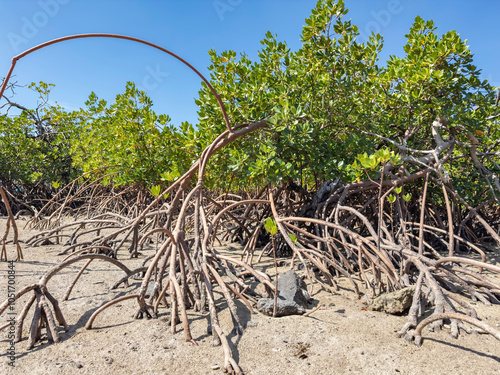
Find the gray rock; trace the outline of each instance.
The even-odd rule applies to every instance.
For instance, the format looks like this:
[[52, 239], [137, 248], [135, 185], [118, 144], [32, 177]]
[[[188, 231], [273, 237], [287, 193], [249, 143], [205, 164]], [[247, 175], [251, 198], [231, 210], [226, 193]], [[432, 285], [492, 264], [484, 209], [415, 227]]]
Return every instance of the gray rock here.
[[153, 293], [156, 286], [156, 284], [154, 280], [150, 280], [145, 294], [145, 298], [150, 298], [152, 294]]
[[255, 293], [253, 294], [257, 297], [269, 298], [270, 297], [270, 293], [267, 292], [265, 284], [261, 283], [260, 283], [250, 289], [250, 291]]
[[368, 307], [369, 310], [374, 311], [381, 311], [385, 312], [389, 314], [397, 314], [402, 313], [411, 306], [413, 297], [415, 290], [415, 286], [411, 286], [389, 293], [383, 294], [373, 300], [371, 304]]
[[[278, 281], [278, 288], [279, 294], [277, 302], [277, 311], [276, 316], [278, 317], [290, 315], [300, 315], [305, 313], [309, 296], [306, 285], [302, 279], [292, 270], [290, 270], [279, 276]], [[257, 310], [266, 315], [271, 316], [273, 315], [274, 303], [274, 298], [260, 298], [257, 304]]]

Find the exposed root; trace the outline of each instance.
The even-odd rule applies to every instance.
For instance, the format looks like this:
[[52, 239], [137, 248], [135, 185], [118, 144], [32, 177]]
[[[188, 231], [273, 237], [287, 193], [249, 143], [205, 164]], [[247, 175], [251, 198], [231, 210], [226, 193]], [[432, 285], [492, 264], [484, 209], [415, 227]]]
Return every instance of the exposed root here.
[[93, 323], [97, 316], [103, 311], [109, 307], [122, 301], [129, 299], [136, 298], [138, 301], [141, 295], [137, 294], [130, 294], [128, 295], [122, 296], [110, 301], [101, 307], [93, 313], [87, 322], [85, 327], [88, 330], [92, 329]]
[[[29, 285], [17, 292], [14, 298], [14, 302], [27, 293], [33, 291], [32, 295], [28, 300], [19, 314], [16, 318], [16, 335], [15, 339], [17, 343], [22, 340], [22, 327], [30, 309], [34, 306], [34, 313], [29, 330], [29, 338], [28, 349], [32, 349], [38, 341], [42, 340], [42, 328], [46, 327], [46, 335], [49, 343], [59, 342], [60, 338], [55, 321], [67, 331], [69, 327], [65, 319], [57, 301], [48, 290], [46, 285], [51, 278], [66, 267], [81, 260], [87, 260], [87, 262], [68, 289], [65, 296], [67, 298], [82, 272], [89, 264], [93, 260], [97, 259], [109, 262], [119, 267], [129, 276], [134, 272], [125, 267], [121, 262], [103, 255], [95, 254], [84, 254], [69, 259], [51, 269], [40, 279], [38, 283]], [[0, 315], [7, 309], [12, 300], [6, 299], [0, 306]], [[0, 330], [8, 326], [2, 326]]]
[[20, 260], [24, 259], [21, 247], [18, 238], [18, 231], [15, 219], [13, 214], [7, 197], [2, 187], [0, 185], [0, 195], [5, 205], [8, 216], [8, 219], [6, 225], [6, 229], [3, 237], [1, 241], [2, 242], [1, 246], [0, 255], [0, 261], [7, 261], [6, 243], [10, 228], [11, 224], [14, 233], [13, 240], [13, 244], [16, 245], [17, 256], [16, 261], [20, 261]]
[[[101, 312], [123, 300], [136, 299], [138, 304], [134, 318], [153, 318], [160, 314], [168, 314], [171, 334], [176, 333], [178, 324], [182, 324], [186, 342], [196, 344], [192, 337], [188, 310], [204, 311], [208, 307], [210, 322], [207, 330], [212, 334], [214, 345], [222, 345], [226, 371], [240, 375], [241, 371], [232, 355], [226, 335], [220, 325], [213, 289], [221, 291], [233, 320], [233, 329], [239, 334], [244, 333], [235, 302], [238, 297], [252, 313], [255, 300], [249, 292], [249, 281], [255, 280], [263, 284], [269, 295], [277, 290], [270, 277], [253, 266], [267, 255], [291, 255], [291, 269], [303, 268], [303, 274], [313, 283], [328, 291], [338, 291], [337, 278], [343, 276], [349, 281], [355, 294], [369, 303], [378, 295], [415, 285], [415, 292], [406, 323], [397, 335], [411, 337], [420, 345], [422, 328], [429, 324], [430, 330], [441, 329], [444, 319], [451, 319], [451, 335], [456, 338], [460, 332], [472, 332], [463, 322], [475, 325], [497, 338], [498, 333], [478, 320], [476, 312], [463, 297], [489, 304], [500, 303], [500, 286], [488, 275], [500, 273], [499, 267], [486, 263], [486, 252], [468, 233], [478, 231], [491, 236], [492, 227], [482, 219], [474, 207], [461, 214], [457, 205], [451, 206], [449, 195], [461, 203], [460, 196], [431, 176], [437, 167], [432, 158], [423, 158], [411, 173], [403, 168], [396, 172], [389, 164], [382, 170], [379, 182], [372, 179], [345, 184], [339, 180], [326, 182], [309, 198], [289, 181], [275, 188], [262, 189], [253, 197], [248, 194], [211, 194], [204, 190], [203, 180], [209, 159], [218, 150], [239, 137], [266, 126], [267, 120], [235, 127], [216, 138], [187, 172], [155, 198], [147, 202], [141, 192], [129, 203], [121, 202], [117, 195], [98, 197], [96, 185], [92, 200], [102, 207], [92, 216], [88, 205], [85, 220], [80, 216], [70, 223], [60, 224], [62, 210], [55, 209], [44, 230], [29, 240], [29, 244], [38, 246], [49, 241], [67, 241], [61, 254], [68, 255], [61, 264], [23, 292], [35, 291], [18, 318], [18, 324], [22, 325], [28, 311], [35, 305], [35, 316], [30, 328], [30, 346], [40, 339], [42, 326], [47, 327], [47, 337], [54, 342], [59, 339], [47, 301], [51, 302], [57, 319], [61, 324], [62, 314], [45, 287], [47, 280], [65, 267], [80, 260], [87, 260], [63, 297], [68, 299], [72, 289], [92, 260], [106, 260], [126, 272], [113, 288], [127, 282], [131, 276], [141, 274], [142, 282], [139, 291], [110, 301], [93, 313], [86, 326], [89, 330]], [[385, 201], [399, 186], [414, 190], [415, 195], [420, 195], [419, 184], [423, 184], [425, 193], [418, 204], [395, 196], [389, 208]], [[239, 240], [245, 245], [242, 253], [235, 257], [219, 253], [214, 247], [215, 241]], [[148, 252], [139, 268], [131, 271], [115, 258], [125, 249], [130, 257], [139, 257]], [[279, 227], [273, 247], [269, 245], [269, 236], [264, 232], [262, 222], [271, 216]], [[432, 191], [442, 192], [446, 207], [438, 208], [425, 196]], [[464, 256], [465, 250], [479, 254], [480, 261]], [[168, 204], [159, 204], [165, 194], [172, 194]], [[460, 233], [453, 221], [460, 216], [468, 218], [460, 221]], [[92, 240], [82, 241], [83, 234], [94, 236]], [[457, 306], [464, 309], [467, 315], [457, 314]], [[116, 210], [102, 211], [115, 203]], [[431, 315], [418, 323], [431, 308]], [[40, 215], [33, 225], [41, 226]], [[270, 199], [262, 199], [267, 193]]]
[[435, 322], [440, 320], [447, 319], [458, 321], [464, 321], [481, 329], [483, 331], [481, 333], [487, 333], [491, 335], [495, 338], [500, 341], [500, 332], [487, 324], [477, 319], [463, 314], [457, 313], [443, 313], [439, 314], [435, 314], [421, 321], [416, 328], [411, 334], [407, 335], [407, 340], [411, 341], [413, 338], [415, 345], [420, 346], [422, 345], [423, 339], [421, 335], [424, 328], [431, 323]]

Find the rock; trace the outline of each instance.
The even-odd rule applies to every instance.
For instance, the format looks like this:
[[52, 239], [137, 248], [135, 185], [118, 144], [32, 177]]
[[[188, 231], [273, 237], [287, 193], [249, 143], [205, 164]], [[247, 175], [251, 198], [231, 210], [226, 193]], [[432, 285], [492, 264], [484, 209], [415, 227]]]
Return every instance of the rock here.
[[106, 364], [111, 365], [114, 361], [114, 359], [109, 357], [104, 357], [105, 361]]
[[79, 369], [83, 368], [83, 365], [81, 363], [73, 361], [69, 362], [71, 363], [71, 365]]
[[385, 312], [389, 314], [397, 314], [402, 313], [411, 306], [413, 297], [415, 290], [415, 286], [410, 286], [394, 292], [383, 294], [373, 300], [371, 304], [368, 307], [369, 310], [374, 311], [381, 311]]
[[152, 294], [153, 293], [156, 286], [156, 284], [154, 280], [150, 280], [145, 294], [145, 298], [150, 298]]
[[259, 283], [250, 288], [249, 289], [250, 294], [252, 294], [257, 297], [269, 298], [270, 296], [271, 295], [267, 292], [266, 287], [263, 283]]
[[[292, 270], [290, 270], [279, 276], [278, 281], [278, 288], [279, 294], [277, 304], [277, 311], [276, 316], [278, 317], [290, 315], [300, 315], [305, 313], [309, 296], [305, 282]], [[257, 307], [258, 311], [266, 315], [271, 316], [273, 315], [274, 302], [274, 297], [272, 298], [262, 298], [258, 300]]]

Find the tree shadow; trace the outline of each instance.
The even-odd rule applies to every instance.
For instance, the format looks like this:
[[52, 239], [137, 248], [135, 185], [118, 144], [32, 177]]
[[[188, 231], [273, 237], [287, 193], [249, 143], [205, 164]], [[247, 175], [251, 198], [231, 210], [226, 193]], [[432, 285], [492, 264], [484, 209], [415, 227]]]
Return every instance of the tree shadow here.
[[[237, 314], [243, 328], [243, 329], [252, 326], [248, 324], [252, 321], [252, 315], [256, 315], [255, 311], [253, 314], [243, 302], [235, 298], [234, 302], [235, 302]], [[237, 329], [233, 328], [231, 332], [227, 337], [229, 346], [233, 356], [234, 360], [238, 363], [240, 358], [238, 347], [242, 337], [244, 333], [238, 334]]]
[[426, 340], [431, 341], [445, 345], [450, 346], [456, 349], [459, 349], [463, 351], [472, 353], [481, 357], [488, 358], [500, 363], [500, 357], [496, 356], [497, 355], [488, 354], [469, 348], [463, 346], [440, 340], [435, 338], [423, 337], [423, 342], [428, 341]]
[[[60, 342], [63, 342], [76, 335], [79, 328], [84, 327], [86, 322], [90, 316], [101, 306], [98, 306], [87, 311], [82, 315], [76, 324], [70, 325], [68, 323], [68, 331], [65, 332], [61, 326], [57, 326], [58, 334], [59, 332]], [[15, 354], [16, 361], [29, 355], [37, 352], [55, 343], [48, 343], [46, 334], [42, 334], [42, 336], [32, 349], [28, 350], [19, 348], [20, 344], [28, 341], [28, 337], [21, 338], [21, 341], [15, 344], [16, 350], [16, 356]], [[0, 358], [7, 356], [7, 352], [6, 354], [1, 354]], [[30, 322], [25, 322], [25, 325], [30, 324]]]

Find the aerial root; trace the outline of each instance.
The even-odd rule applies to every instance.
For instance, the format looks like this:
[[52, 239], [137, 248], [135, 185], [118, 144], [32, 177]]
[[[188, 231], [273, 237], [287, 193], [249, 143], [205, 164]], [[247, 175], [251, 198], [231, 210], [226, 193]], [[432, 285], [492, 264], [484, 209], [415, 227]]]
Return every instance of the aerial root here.
[[142, 295], [138, 295], [140, 296], [138, 299], [139, 306], [134, 315], [134, 319], [143, 319], [144, 316], [148, 319], [156, 318], [157, 316], [152, 305], [147, 304]]
[[87, 322], [85, 328], [88, 330], [92, 329], [93, 322], [100, 313], [105, 310], [109, 307], [119, 302], [129, 299], [136, 298], [139, 302], [140, 296], [139, 294], [129, 294], [131, 295], [127, 295], [119, 297], [107, 303], [94, 312]]
[[[408, 201], [399, 193], [392, 196], [391, 206], [384, 208], [385, 199], [397, 187], [405, 187], [409, 192], [418, 193], [409, 183], [425, 178], [425, 186], [434, 181], [428, 174], [439, 167], [426, 159], [423, 170], [382, 174], [379, 183], [371, 179], [347, 184], [331, 184], [324, 197], [317, 191], [312, 198], [287, 190], [287, 182], [272, 192], [270, 186], [262, 189], [257, 198], [269, 193], [269, 200], [244, 198], [229, 193], [213, 199], [204, 191], [203, 178], [210, 156], [235, 139], [267, 125], [266, 121], [234, 127], [235, 132], [225, 132], [217, 137], [183, 176], [173, 182], [146, 207], [144, 191], [139, 191], [136, 203], [131, 205], [124, 201], [126, 214], [120, 210], [46, 231], [30, 240], [33, 245], [47, 240], [64, 238], [63, 229], [71, 227], [68, 246], [62, 253], [73, 252], [63, 263], [47, 273], [39, 283], [22, 292], [35, 291], [19, 315], [17, 323], [21, 325], [32, 305], [36, 308], [30, 331], [31, 347], [41, 336], [41, 329], [47, 326], [47, 338], [52, 341], [59, 340], [53, 316], [61, 323], [63, 319], [56, 302], [44, 288], [48, 279], [68, 265], [80, 260], [87, 260], [66, 292], [66, 299], [90, 262], [97, 259], [109, 261], [126, 273], [112, 288], [127, 282], [132, 275], [142, 273], [142, 283], [138, 293], [120, 297], [105, 304], [93, 313], [86, 326], [90, 330], [96, 317], [107, 308], [127, 299], [137, 299], [139, 307], [134, 314], [135, 318], [156, 317], [161, 302], [169, 309], [171, 333], [175, 333], [177, 324], [182, 322], [186, 341], [196, 344], [191, 335], [187, 311], [190, 307], [202, 312], [207, 306], [210, 315], [208, 331], [213, 335], [213, 344], [223, 346], [225, 371], [234, 374], [242, 373], [232, 354], [228, 339], [220, 325], [213, 291], [217, 287], [232, 314], [234, 328], [240, 333], [243, 329], [234, 299], [239, 297], [252, 312], [252, 299], [245, 297], [249, 279], [255, 279], [264, 285], [269, 294], [277, 289], [267, 274], [257, 271], [252, 265], [255, 248], [262, 245], [262, 251], [257, 262], [266, 254], [293, 254], [291, 269], [300, 261], [308, 278], [332, 293], [338, 286], [334, 277], [342, 275], [347, 278], [359, 299], [363, 293], [368, 302], [377, 295], [416, 285], [407, 322], [398, 334], [422, 344], [421, 331], [426, 325], [431, 329], [440, 329], [444, 319], [450, 319], [451, 335], [456, 338], [461, 330], [474, 332], [463, 323], [470, 323], [499, 339], [499, 332], [479, 321], [474, 309], [458, 297], [465, 296], [491, 304], [499, 302], [500, 287], [485, 277], [489, 272], [500, 273], [500, 268], [485, 263], [486, 254], [473, 243], [472, 226], [463, 224], [458, 231], [453, 229], [453, 216], [461, 216], [459, 205], [455, 204], [451, 213], [447, 196], [449, 191], [462, 203], [461, 198], [447, 188], [443, 190], [447, 206], [446, 216], [424, 198], [418, 203]], [[126, 246], [131, 257], [137, 256], [156, 239], [155, 253], [146, 257], [140, 268], [131, 271], [115, 259], [118, 251]], [[212, 245], [222, 237], [247, 242], [240, 259], [219, 254]], [[279, 230], [272, 239], [264, 232], [262, 222], [267, 217], [273, 217]], [[481, 254], [481, 262], [455, 256], [462, 246]], [[113, 192], [113, 197], [100, 196], [98, 212], [102, 212], [116, 203], [117, 195]], [[473, 219], [492, 237], [491, 230], [475, 209], [467, 207]], [[56, 208], [44, 226], [59, 222], [63, 209]], [[172, 194], [168, 204], [160, 208], [159, 202], [167, 194]], [[82, 234], [96, 235], [92, 242], [82, 242]], [[431, 317], [419, 321], [432, 303]], [[454, 305], [461, 306], [467, 315], [456, 313]], [[146, 295], [150, 282], [155, 282], [148, 300]], [[91, 254], [92, 250], [104, 251], [106, 255]], [[5, 303], [0, 306], [0, 314], [6, 309]], [[354, 277], [359, 277], [360, 291]], [[67, 198], [62, 204], [69, 209]], [[280, 249], [270, 247], [276, 242]], [[192, 183], [197, 173], [198, 183]], [[54, 315], [47, 302], [52, 303]]]
[[115, 283], [110, 289], [116, 289], [123, 283], [126, 285], [128, 285], [128, 281], [130, 278], [131, 277], [137, 274], [142, 274], [146, 272], [148, 268], [149, 267], [140, 267], [138, 268], [133, 270]]
[[[32, 349], [38, 341], [42, 340], [42, 329], [46, 327], [46, 335], [49, 343], [59, 342], [60, 338], [56, 323], [64, 328], [65, 332], [69, 329], [58, 302], [56, 298], [48, 291], [46, 285], [51, 278], [66, 267], [80, 260], [87, 260], [87, 262], [81, 270], [66, 292], [65, 297], [69, 297], [70, 292], [76, 283], [79, 277], [92, 260], [98, 259], [107, 261], [122, 269], [129, 277], [133, 272], [117, 260], [100, 254], [85, 254], [73, 257], [54, 267], [43, 276], [38, 283], [29, 285], [18, 291], [14, 297], [14, 301], [18, 300], [25, 294], [33, 290], [33, 293], [26, 303], [17, 317], [15, 322], [16, 332], [14, 340], [18, 342], [22, 340], [23, 325], [30, 309], [34, 306], [34, 312], [28, 335], [29, 339], [28, 349]], [[9, 307], [12, 300], [6, 299], [0, 306], [0, 315]], [[105, 309], [107, 305], [99, 309], [90, 319], [94, 320], [98, 313]], [[10, 324], [0, 326], [0, 330], [7, 328]], [[110, 305], [116, 303], [116, 300], [108, 304]]]
[[[29, 331], [29, 338], [28, 349], [32, 349], [38, 341], [42, 340], [42, 328], [46, 328], [46, 335], [49, 343], [59, 342], [60, 338], [56, 323], [63, 327], [64, 331], [68, 331], [68, 326], [60, 309], [57, 301], [47, 290], [43, 285], [34, 284], [24, 288], [15, 295], [16, 300], [26, 293], [30, 291], [34, 292], [28, 300], [20, 313], [16, 318], [15, 323], [15, 333], [14, 342], [20, 342], [22, 339], [22, 331], [23, 325], [29, 310], [35, 303], [35, 309]], [[0, 327], [0, 330], [7, 328], [10, 324]], [[0, 312], [4, 310], [4, 304], [1, 305]], [[49, 301], [54, 311], [52, 311]]]
[[70, 285], [67, 290], [63, 298], [64, 302], [68, 300], [72, 290], [83, 273], [87, 268], [89, 266], [93, 259], [89, 259], [85, 264], [80, 270], [74, 280]]
[[442, 313], [438, 314], [435, 314], [421, 321], [417, 326], [414, 331], [407, 335], [407, 340], [409, 341], [414, 340], [415, 345], [420, 346], [422, 345], [423, 339], [421, 335], [423, 328], [431, 323], [439, 320], [448, 319], [458, 321], [464, 321], [481, 329], [480, 333], [486, 333], [491, 335], [495, 338], [500, 341], [500, 332], [482, 321], [467, 315], [459, 313]]
[[13, 242], [16, 246], [17, 257], [15, 261], [19, 261], [24, 259], [22, 250], [18, 240], [18, 231], [14, 215], [13, 215], [7, 196], [4, 191], [0, 185], [0, 202], [2, 199], [5, 205], [8, 217], [5, 231], [4, 235], [2, 239], [2, 245], [0, 253], [0, 261], [8, 261], [7, 257], [6, 242], [9, 232], [11, 224], [14, 233], [13, 234]]

